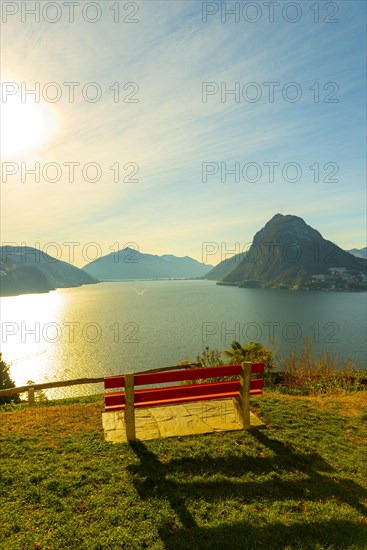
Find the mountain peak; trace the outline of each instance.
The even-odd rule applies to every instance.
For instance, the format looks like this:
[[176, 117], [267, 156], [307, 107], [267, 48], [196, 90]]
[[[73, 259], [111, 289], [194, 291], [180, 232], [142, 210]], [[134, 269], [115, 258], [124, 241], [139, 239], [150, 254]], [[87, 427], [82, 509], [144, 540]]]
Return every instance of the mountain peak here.
[[289, 214], [283, 214], [280, 213], [276, 214], [268, 221], [266, 225], [282, 222], [280, 223], [295, 223], [300, 224], [307, 225], [305, 221], [300, 217], [295, 215]]
[[171, 254], [162, 255], [162, 256], [144, 253], [136, 249], [127, 247], [117, 252], [109, 254], [91, 262], [83, 268], [86, 272], [93, 276], [103, 280], [144, 279], [194, 278], [202, 276], [208, 269], [208, 265], [205, 265], [194, 259], [187, 256], [183, 257], [178, 257]]
[[289, 214], [285, 215], [277, 213], [254, 236], [252, 244], [248, 252], [241, 262], [222, 281], [245, 286], [313, 288], [360, 289], [365, 288], [366, 274], [365, 276], [366, 262], [346, 252], [330, 241], [324, 239], [318, 231], [310, 226], [300, 217]]

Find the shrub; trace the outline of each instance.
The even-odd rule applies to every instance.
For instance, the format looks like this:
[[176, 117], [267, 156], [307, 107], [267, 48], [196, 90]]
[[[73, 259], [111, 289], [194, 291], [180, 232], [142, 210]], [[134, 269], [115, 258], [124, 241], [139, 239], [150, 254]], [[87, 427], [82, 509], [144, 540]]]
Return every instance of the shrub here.
[[[254, 342], [250, 342], [242, 346], [238, 341], [233, 341], [231, 345], [232, 350], [224, 350], [220, 351], [216, 350], [212, 350], [208, 347], [205, 347], [204, 351], [197, 357], [197, 361], [199, 362], [201, 367], [209, 368], [210, 367], [235, 364], [241, 363], [245, 361], [260, 362], [265, 362], [265, 377], [274, 367], [272, 363], [272, 355], [271, 351], [265, 348], [262, 344]], [[237, 376], [229, 376], [223, 377], [206, 379], [207, 382], [223, 381], [228, 380], [237, 379]], [[222, 355], [229, 357], [229, 360], [223, 362]], [[195, 382], [202, 382], [201, 381], [193, 381]]]
[[363, 384], [366, 374], [356, 369], [352, 359], [341, 359], [332, 355], [325, 351], [321, 352], [317, 354], [312, 346], [311, 340], [306, 337], [300, 350], [293, 350], [285, 357], [279, 357], [279, 362], [282, 370], [281, 374], [283, 385], [292, 393], [300, 394], [325, 393], [329, 391], [342, 390], [357, 390], [365, 387]]
[[207, 345], [204, 350], [201, 354], [197, 356], [197, 360], [200, 364], [201, 367], [208, 367], [220, 366], [224, 365], [223, 358], [222, 360], [221, 353], [217, 350], [211, 350]]
[[[2, 354], [0, 352], [0, 390], [14, 388], [15, 384], [10, 377], [9, 370], [10, 368], [2, 358]], [[0, 396], [0, 405], [9, 403], [13, 402], [19, 404], [20, 400], [19, 394], [14, 394], [7, 396]]]

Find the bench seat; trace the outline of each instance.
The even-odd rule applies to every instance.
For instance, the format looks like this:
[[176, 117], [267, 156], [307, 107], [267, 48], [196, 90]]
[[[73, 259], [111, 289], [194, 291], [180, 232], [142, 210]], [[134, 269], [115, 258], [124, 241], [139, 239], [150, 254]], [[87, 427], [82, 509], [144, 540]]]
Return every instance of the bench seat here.
[[[135, 374], [131, 373], [121, 376], [107, 377], [104, 382], [105, 390], [105, 412], [124, 411], [127, 440], [135, 440], [135, 428], [134, 409], [147, 408], [193, 402], [215, 400], [226, 398], [234, 398], [238, 406], [239, 413], [243, 420], [243, 427], [248, 428], [250, 424], [249, 397], [261, 395], [264, 384], [263, 374], [264, 370], [264, 363], [257, 363], [245, 362], [240, 365], [232, 365], [204, 368], [184, 368], [167, 371], [167, 370]], [[138, 386], [173, 383], [181, 381], [181, 385], [167, 385], [158, 387], [142, 388]], [[234, 377], [238, 379], [222, 380], [213, 383], [212, 378]]]
[[[172, 386], [164, 388], [138, 389], [134, 391], [134, 408], [159, 406], [201, 400], [207, 400], [238, 397], [240, 390], [240, 381], [235, 381], [203, 384]], [[105, 398], [105, 411], [110, 411], [123, 410], [125, 407], [125, 392], [118, 391], [106, 393]], [[264, 383], [263, 379], [257, 379], [252, 382], [252, 386], [250, 390], [250, 395], [261, 395]]]

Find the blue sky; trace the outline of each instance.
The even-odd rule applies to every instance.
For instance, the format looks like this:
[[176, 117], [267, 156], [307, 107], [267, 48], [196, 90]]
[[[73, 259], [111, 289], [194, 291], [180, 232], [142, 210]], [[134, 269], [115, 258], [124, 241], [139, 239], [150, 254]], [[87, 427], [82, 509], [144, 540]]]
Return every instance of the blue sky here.
[[[53, 104], [42, 97], [36, 108], [43, 108], [43, 139], [5, 153], [3, 162], [15, 162], [19, 173], [2, 180], [2, 241], [45, 246], [50, 242], [59, 243], [64, 259], [84, 266], [83, 246], [94, 241], [107, 254], [115, 244], [137, 243], [143, 253], [189, 255], [201, 261], [203, 242], [224, 243], [230, 249], [250, 242], [254, 234], [277, 212], [298, 215], [342, 248], [365, 247], [366, 210], [365, 71], [366, 7], [363, 1], [319, 2], [320, 22], [316, 23], [308, 1], [296, 2], [302, 12], [299, 22], [287, 22], [281, 12], [288, 1], [275, 8], [274, 22], [270, 24], [266, 4], [257, 1], [262, 17], [253, 24], [241, 17], [239, 23], [230, 15], [223, 24], [219, 2], [210, 2], [210, 9], [219, 12], [203, 20], [202, 1], [151, 1], [120, 3], [120, 21], [115, 24], [111, 8], [116, 2], [100, 2], [101, 20], [94, 23], [83, 20], [80, 5], [75, 12], [75, 20], [70, 24], [64, 3], [59, 1], [61, 19], [54, 23], [25, 14], [23, 23], [20, 4], [31, 6], [34, 2], [10, 2], [19, 6], [19, 12], [6, 18], [2, 41], [2, 82], [25, 82], [30, 89], [37, 81], [43, 91], [51, 81], [58, 84], [63, 96]], [[260, 165], [262, 177], [257, 182], [235, 181], [233, 175], [221, 182], [221, 165], [231, 169], [237, 164], [241, 169], [249, 163]], [[26, 175], [22, 181], [21, 161], [28, 168], [39, 162], [41, 167], [56, 162], [62, 169], [60, 181], [52, 182]], [[118, 162], [121, 168], [127, 163], [138, 165], [137, 182], [114, 182], [111, 166]], [[11, 128], [4, 126], [4, 137], [18, 127], [19, 135], [32, 135], [35, 123], [27, 113], [20, 123], [15, 116]], [[84, 85], [94, 81], [103, 92], [99, 102], [86, 102], [80, 91]], [[83, 177], [81, 167], [90, 162], [99, 164], [103, 176], [95, 184]], [[285, 181], [281, 172], [288, 163], [296, 163], [303, 173], [298, 182]], [[237, 84], [246, 97], [220, 96], [221, 82], [229, 90]], [[203, 102], [202, 90], [204, 82], [218, 85], [218, 92]], [[20, 93], [2, 97], [1, 111], [19, 102]], [[135, 87], [122, 88], [128, 82], [137, 83], [136, 104], [122, 101]], [[296, 83], [303, 96], [296, 102], [284, 100], [282, 89], [292, 98], [296, 88], [286, 84]], [[218, 167], [218, 172], [202, 181], [203, 162]], [[70, 181], [67, 163], [79, 162], [74, 183]], [[323, 23], [332, 6], [337, 6], [336, 23]], [[70, 103], [67, 82], [77, 82], [74, 103]], [[273, 182], [269, 181], [267, 163], [277, 163]], [[111, 86], [118, 81], [121, 99], [116, 104]], [[274, 100], [270, 103], [268, 82], [276, 82]], [[64, 242], [81, 243], [75, 246], [72, 259]], [[314, 182], [315, 162], [320, 164], [320, 182]], [[136, 7], [135, 23], [123, 22]], [[336, 182], [323, 181], [337, 168]], [[26, 107], [34, 105], [34, 96], [25, 96]], [[250, 101], [257, 89], [262, 95], [257, 102]], [[207, 261], [214, 264], [222, 258], [219, 254]], [[315, 101], [315, 82], [319, 88], [319, 102]], [[286, 13], [291, 20], [296, 13], [290, 8]], [[289, 179], [295, 177], [294, 169], [289, 168]], [[55, 14], [51, 7], [45, 18]], [[236, 3], [225, 2], [230, 9]], [[248, 2], [240, 2], [241, 11]], [[255, 178], [250, 168], [249, 179]]]

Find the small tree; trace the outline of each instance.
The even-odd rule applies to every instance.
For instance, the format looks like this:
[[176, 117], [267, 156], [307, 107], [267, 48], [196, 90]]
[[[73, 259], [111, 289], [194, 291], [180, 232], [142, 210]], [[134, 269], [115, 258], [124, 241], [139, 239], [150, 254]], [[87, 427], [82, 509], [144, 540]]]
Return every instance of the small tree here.
[[[14, 388], [15, 384], [10, 377], [9, 370], [10, 368], [2, 358], [2, 354], [0, 353], [0, 390]], [[20, 402], [19, 394], [14, 394], [7, 396], [0, 396], [0, 405], [13, 402], [18, 403]]]

